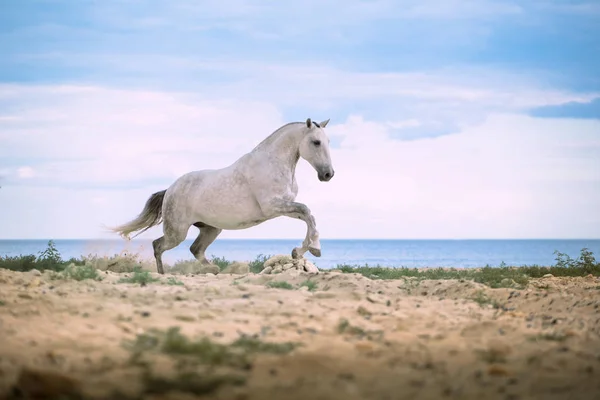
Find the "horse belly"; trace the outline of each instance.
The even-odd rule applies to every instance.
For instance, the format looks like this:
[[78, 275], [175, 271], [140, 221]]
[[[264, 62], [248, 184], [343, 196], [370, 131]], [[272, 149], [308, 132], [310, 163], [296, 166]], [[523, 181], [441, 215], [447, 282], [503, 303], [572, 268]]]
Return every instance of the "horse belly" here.
[[218, 188], [205, 187], [196, 200], [197, 210], [197, 220], [215, 227], [228, 230], [232, 230], [245, 229], [259, 224], [265, 221], [266, 219], [259, 205], [250, 191], [243, 188], [236, 190], [223, 190], [222, 187]]

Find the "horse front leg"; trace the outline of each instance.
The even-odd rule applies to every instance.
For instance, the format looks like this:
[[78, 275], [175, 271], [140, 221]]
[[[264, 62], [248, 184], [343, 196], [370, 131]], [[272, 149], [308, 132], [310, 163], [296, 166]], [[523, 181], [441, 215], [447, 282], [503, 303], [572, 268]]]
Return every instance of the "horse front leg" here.
[[316, 228], [316, 221], [310, 210], [305, 204], [292, 201], [278, 200], [270, 203], [271, 208], [270, 213], [279, 216], [286, 216], [292, 218], [302, 219], [307, 225], [307, 233], [301, 247], [297, 247], [292, 250], [292, 257], [295, 259], [302, 258], [304, 254], [308, 251], [316, 257], [321, 257], [321, 247], [319, 239], [319, 234]]
[[302, 258], [304, 254], [308, 251], [315, 257], [321, 257], [321, 247], [319, 238], [319, 234], [316, 228], [316, 224], [314, 216], [310, 213], [309, 218], [312, 224], [310, 226], [307, 222], [307, 233], [301, 247], [297, 247], [292, 250], [292, 258], [297, 259]]

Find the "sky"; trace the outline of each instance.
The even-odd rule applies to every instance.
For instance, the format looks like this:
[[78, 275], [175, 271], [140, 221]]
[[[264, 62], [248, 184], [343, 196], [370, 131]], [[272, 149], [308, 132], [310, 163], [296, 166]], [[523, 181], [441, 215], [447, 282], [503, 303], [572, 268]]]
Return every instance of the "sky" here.
[[[500, 1], [486, 0], [307, 0], [300, 2], [253, 0], [115, 0], [111, 1], [21, 0], [0, 2], [0, 239], [120, 238], [104, 228], [131, 220], [140, 212], [149, 194], [165, 189], [187, 171], [227, 167], [280, 126], [292, 121], [331, 119], [327, 129], [336, 176], [328, 183], [318, 182], [316, 172], [302, 159], [298, 165], [299, 200], [310, 207], [322, 238], [477, 239], [528, 238], [600, 238], [600, 2], [555, 0]], [[281, 217], [249, 229], [223, 232], [220, 238], [303, 238], [307, 227], [302, 221]], [[163, 232], [157, 226], [138, 237], [155, 239]], [[196, 237], [197, 230], [191, 227], [188, 238]]]

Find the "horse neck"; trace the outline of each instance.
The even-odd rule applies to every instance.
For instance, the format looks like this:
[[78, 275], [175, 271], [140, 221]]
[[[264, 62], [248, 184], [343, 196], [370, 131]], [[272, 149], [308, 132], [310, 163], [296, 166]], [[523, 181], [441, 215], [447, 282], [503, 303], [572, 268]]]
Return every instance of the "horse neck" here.
[[281, 128], [280, 132], [276, 132], [269, 138], [260, 145], [257, 149], [259, 149], [270, 155], [273, 155], [282, 161], [286, 169], [290, 169], [293, 176], [299, 159], [299, 148], [303, 133], [302, 129], [298, 129], [298, 124], [290, 124]]

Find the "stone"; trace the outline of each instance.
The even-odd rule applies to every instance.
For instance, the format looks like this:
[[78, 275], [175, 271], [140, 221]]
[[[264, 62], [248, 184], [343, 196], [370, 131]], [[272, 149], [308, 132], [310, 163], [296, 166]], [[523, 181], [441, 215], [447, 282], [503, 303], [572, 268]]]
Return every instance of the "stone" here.
[[80, 383], [73, 379], [62, 374], [47, 370], [42, 370], [25, 368], [20, 371], [18, 379], [13, 389], [17, 394], [18, 397], [27, 399], [60, 398], [80, 398]]
[[283, 272], [283, 266], [281, 265], [278, 265], [274, 266], [272, 272], [270, 273], [274, 274]]
[[248, 263], [238, 262], [233, 262], [221, 271], [222, 274], [234, 274], [241, 275], [249, 273], [249, 265]]
[[273, 267], [269, 266], [267, 267], [266, 267], [259, 273], [262, 274], [270, 274], [273, 269]]
[[292, 278], [298, 277], [302, 274], [304, 273], [304, 272], [294, 268], [292, 268], [285, 271], [283, 272], [287, 275]]
[[543, 278], [553, 278], [554, 276], [555, 275], [549, 273], [544, 275], [543, 274]]
[[292, 263], [287, 263], [283, 265], [283, 270], [287, 270], [293, 268], [294, 266], [294, 264]]
[[273, 267], [277, 264], [282, 264], [282, 265], [290, 263], [294, 262], [293, 261], [292, 257], [289, 255], [276, 255], [269, 258], [266, 262], [265, 260], [264, 266], [265, 268], [269, 267]]
[[34, 276], [41, 276], [42, 274], [42, 272], [36, 269], [33, 269], [29, 272]]
[[219, 274], [220, 270], [218, 266], [210, 264], [211, 265], [200, 265], [198, 268], [196, 273], [201, 274]]
[[305, 271], [312, 274], [317, 274], [320, 272], [318, 268], [311, 262], [307, 260], [305, 260], [304, 267], [304, 271]]

